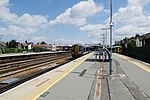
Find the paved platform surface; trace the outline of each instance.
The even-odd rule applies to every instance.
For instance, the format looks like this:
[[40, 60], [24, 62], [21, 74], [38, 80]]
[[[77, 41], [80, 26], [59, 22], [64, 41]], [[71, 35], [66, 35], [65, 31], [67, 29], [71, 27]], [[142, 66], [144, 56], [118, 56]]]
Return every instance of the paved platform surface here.
[[[81, 83], [77, 81], [75, 81], [75, 78], [70, 77], [74, 80], [71, 80], [70, 84], [65, 84], [69, 89], [69, 85], [73, 86], [72, 87], [72, 91], [74, 88], [73, 83], [77, 83], [79, 87], [81, 84], [82, 86], [86, 85], [86, 87], [84, 88], [80, 88], [76, 89], [79, 91], [73, 91], [74, 95], [79, 95], [76, 93], [80, 93], [81, 97], [82, 99], [88, 98], [88, 89], [90, 92], [91, 85], [94, 78], [92, 78], [95, 74], [95, 69], [92, 70], [94, 71], [87, 71], [88, 67], [89, 69], [91, 65], [90, 61], [84, 61], [87, 60], [91, 55], [92, 57], [93, 53], [89, 53], [91, 54], [88, 54], [75, 60], [64, 65], [43, 75], [29, 81], [13, 89], [2, 94], [0, 94], [0, 100], [34, 100], [40, 97], [50, 88], [52, 88], [56, 85], [58, 85], [62, 82], [60, 81], [67, 79], [63, 77], [69, 77], [65, 75], [71, 74], [69, 75], [77, 75], [79, 77], [78, 79], [83, 81]], [[81, 64], [83, 63], [84, 65], [83, 61], [84, 62], [86, 63], [84, 67], [80, 70], [76, 70], [72, 72], [70, 72]], [[89, 76], [88, 74], [87, 77], [83, 78], [83, 75], [88, 72], [89, 72]], [[81, 93], [83, 93], [85, 92], [86, 96], [82, 95]], [[63, 93], [65, 93], [67, 91], [67, 87], [65, 92], [63, 89]], [[86, 80], [85, 82], [82, 80]], [[87, 88], [88, 86], [89, 88], [89, 89]], [[69, 90], [68, 92], [70, 93]], [[80, 91], [82, 92], [77, 92]], [[74, 98], [73, 96], [72, 98]], [[79, 96], [78, 98], [80, 98]]]
[[34, 99], [41, 100], [150, 100], [150, 64], [148, 64], [138, 60], [117, 54], [113, 54], [113, 71], [112, 75], [108, 75], [109, 71], [109, 62], [100, 62], [96, 60], [95, 59], [95, 55], [91, 53], [75, 60], [60, 67], [43, 75], [36, 78], [17, 87], [5, 93], [1, 94], [0, 95], [0, 100], [36, 100]]
[[[150, 100], [150, 85], [149, 87], [150, 81], [150, 64], [148, 64], [138, 60], [132, 58], [117, 54], [113, 54], [113, 71], [112, 75], [108, 76], [107, 76], [109, 68], [109, 63], [105, 62], [104, 65], [104, 78], [102, 78], [102, 89], [101, 100]], [[108, 97], [110, 98], [105, 98]]]
[[98, 62], [95, 62], [95, 60], [94, 56], [92, 56], [86, 60], [76, 68], [72, 71], [64, 78], [61, 80], [51, 88], [44, 94], [39, 97], [38, 100], [83, 100], [94, 99], [94, 91], [92, 91], [93, 85], [95, 85], [94, 81], [95, 77], [96, 74], [100, 67]]
[[0, 54], [1, 59], [3, 57], [10, 57], [21, 56], [30, 55], [43, 54], [54, 53], [65, 52], [63, 51], [48, 51], [46, 52], [33, 52], [19, 53], [14, 53]]

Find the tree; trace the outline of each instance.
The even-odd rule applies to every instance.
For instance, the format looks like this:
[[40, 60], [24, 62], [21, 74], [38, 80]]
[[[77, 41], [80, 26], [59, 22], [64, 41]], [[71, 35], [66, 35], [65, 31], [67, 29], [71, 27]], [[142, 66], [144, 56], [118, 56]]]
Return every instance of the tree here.
[[26, 43], [28, 43], [27, 39], [25, 42]]
[[136, 41], [132, 40], [130, 40], [129, 42], [128, 40], [127, 46], [130, 47], [135, 47], [136, 45]]
[[47, 44], [47, 43], [43, 41], [39, 44], [43, 44], [41, 45], [46, 44]]
[[140, 35], [138, 34], [136, 34], [135, 37], [140, 37]]
[[19, 44], [16, 42], [17, 41], [12, 39], [11, 41], [7, 42], [6, 43], [6, 47], [9, 48], [17, 48], [15, 47]]

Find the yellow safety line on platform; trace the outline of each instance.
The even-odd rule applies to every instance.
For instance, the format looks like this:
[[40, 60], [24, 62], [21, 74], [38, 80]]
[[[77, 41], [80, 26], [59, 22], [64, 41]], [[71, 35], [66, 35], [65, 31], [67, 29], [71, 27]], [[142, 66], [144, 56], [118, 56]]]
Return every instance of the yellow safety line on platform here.
[[144, 65], [139, 62], [130, 60], [130, 58], [122, 55], [116, 54], [114, 54], [122, 58], [123, 59], [124, 59], [130, 62], [135, 65], [136, 65], [142, 69], [148, 72], [150, 72], [150, 67], [148, 67]]
[[71, 66], [63, 72], [59, 74], [53, 78], [48, 81], [47, 81], [38, 87], [33, 90], [29, 93], [19, 99], [20, 100], [35, 100], [41, 96], [39, 95], [41, 95], [47, 91], [48, 90], [54, 85], [68, 74], [74, 69], [78, 66], [88, 58], [95, 53], [93, 52], [89, 54], [88, 54], [83, 57], [84, 58], [80, 60], [82, 61], [79, 60], [79, 62], [74, 62], [72, 66]]

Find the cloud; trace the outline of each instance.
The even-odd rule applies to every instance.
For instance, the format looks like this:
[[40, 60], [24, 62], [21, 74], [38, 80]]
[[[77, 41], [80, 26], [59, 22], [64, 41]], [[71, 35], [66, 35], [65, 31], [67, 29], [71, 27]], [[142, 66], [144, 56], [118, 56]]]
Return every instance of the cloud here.
[[44, 36], [36, 36], [32, 38], [31, 37], [31, 41], [35, 43], [42, 42], [43, 41], [47, 42], [48, 38]]
[[15, 24], [19, 25], [23, 27], [46, 27], [48, 23], [48, 21], [46, 17], [39, 15], [30, 15], [27, 13], [26, 13], [17, 19]]
[[150, 2], [150, 0], [128, 0], [129, 7], [130, 6], [134, 6], [132, 5], [137, 6], [141, 6], [145, 5]]
[[10, 13], [9, 6], [9, 0], [0, 0], [0, 21], [12, 22], [18, 18], [18, 16], [16, 14], [12, 13]]
[[37, 30], [33, 28], [24, 28], [17, 26], [13, 25], [9, 25], [9, 27], [7, 28], [0, 28], [0, 33], [4, 34], [5, 36], [5, 34], [9, 35], [7, 34], [16, 36], [20, 37], [24, 35], [31, 34], [29, 33], [33, 33]]
[[107, 25], [99, 24], [93, 25], [89, 24], [87, 25], [86, 25], [82, 27], [80, 27], [80, 30], [84, 32], [87, 32], [88, 33], [88, 37], [95, 37], [100, 36], [101, 31], [102, 32], [101, 28], [105, 28], [106, 26]]
[[10, 3], [9, 5], [9, 0], [0, 0], [0, 21], [2, 21], [8, 24], [9, 25], [4, 28], [1, 28], [0, 31], [4, 32], [3, 33], [3, 34], [7, 34], [16, 35], [14, 36], [21, 34], [19, 35], [24, 34], [24, 35], [26, 34], [30, 34], [36, 32], [36, 30], [41, 29], [45, 29], [43, 28], [47, 27], [48, 23], [48, 21], [46, 17], [41, 15], [31, 15], [27, 13], [26, 13], [19, 17], [19, 16], [14, 13], [11, 13], [9, 9]]
[[60, 24], [72, 24], [78, 26], [85, 25], [87, 23], [86, 18], [89, 16], [91, 16], [98, 13], [102, 11], [104, 7], [100, 5], [98, 7], [93, 0], [89, 0], [87, 1], [82, 1], [78, 3], [71, 8], [69, 8], [63, 13], [58, 16], [57, 16], [55, 20], [51, 20], [50, 23], [51, 25]]
[[144, 12], [144, 6], [148, 4], [149, 2], [150, 4], [150, 0], [128, 0], [128, 5], [125, 7], [120, 7], [122, 8], [118, 9], [118, 13], [117, 11], [113, 16], [113, 20], [115, 24], [115, 26], [120, 27], [117, 29], [115, 29], [114, 33], [115, 37], [114, 35], [115, 38], [122, 36], [120, 35], [124, 36], [129, 37], [133, 36], [138, 33], [139, 34], [144, 34], [148, 32], [150, 32], [150, 17], [147, 13], [147, 16]]
[[14, 34], [15, 36], [23, 34], [31, 34], [39, 30], [40, 29], [46, 29], [46, 27], [51, 27], [51, 25], [62, 24], [72, 24], [77, 26], [81, 26], [87, 24], [86, 18], [95, 14], [96, 14], [100, 12], [104, 9], [104, 7], [100, 5], [96, 5], [94, 1], [93, 0], [83, 1], [80, 2], [75, 5], [71, 8], [66, 9], [66, 11], [58, 16], [57, 16], [55, 20], [50, 20], [49, 22], [46, 16], [38, 15], [31, 15], [28, 13], [23, 14], [22, 16], [18, 16], [17, 14], [10, 12], [10, 5], [9, 0], [0, 0], [0, 21], [4, 21], [8, 26], [5, 27], [0, 29], [4, 34], [9, 34], [13, 35]]
[[77, 43], [81, 44], [84, 44], [84, 41], [78, 41], [67, 39], [57, 39], [53, 42], [57, 45], [68, 45], [79, 44]]
[[67, 39], [69, 40], [65, 39], [56, 39], [54, 42], [57, 44], [63, 45], [64, 44], [70, 44], [68, 45], [72, 44], [71, 45], [77, 42], [73, 40], [71, 40]]

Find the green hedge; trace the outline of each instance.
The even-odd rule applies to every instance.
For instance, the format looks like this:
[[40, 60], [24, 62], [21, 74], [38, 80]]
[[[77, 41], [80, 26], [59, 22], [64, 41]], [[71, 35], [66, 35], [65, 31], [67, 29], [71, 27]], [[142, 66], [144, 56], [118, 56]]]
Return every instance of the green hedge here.
[[25, 49], [11, 48], [3, 48], [2, 51], [3, 54], [8, 53], [23, 53], [23, 51], [32, 52], [41, 52], [50, 51], [47, 49], [43, 48], [33, 47], [31, 50]]
[[24, 51], [29, 51], [27, 49], [23, 49], [13, 48], [3, 48], [2, 51], [2, 53], [5, 53], [3, 54], [8, 53], [22, 53]]

